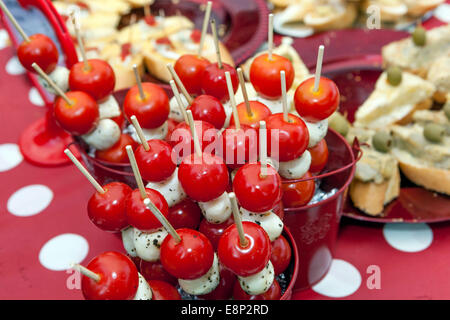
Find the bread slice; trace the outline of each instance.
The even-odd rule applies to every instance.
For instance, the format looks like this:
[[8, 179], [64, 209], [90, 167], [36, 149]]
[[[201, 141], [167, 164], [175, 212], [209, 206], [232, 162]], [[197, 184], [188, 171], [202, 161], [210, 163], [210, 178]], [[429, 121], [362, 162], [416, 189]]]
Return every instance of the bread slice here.
[[310, 12], [305, 15], [303, 21], [305, 25], [313, 28], [317, 31], [321, 31], [333, 29], [341, 29], [346, 28], [352, 25], [356, 18], [358, 10], [354, 4], [338, 3], [323, 6], [317, 5], [314, 10]]
[[447, 95], [450, 94], [450, 53], [449, 55], [443, 56], [436, 60], [431, 66], [428, 72], [427, 76], [427, 80], [433, 83], [436, 87], [436, 91], [433, 97], [436, 102], [441, 103], [445, 103], [447, 100]]
[[418, 17], [423, 15], [427, 12], [434, 9], [441, 4], [445, 2], [445, 0], [403, 0], [408, 7], [408, 15], [415, 16], [413, 17]]

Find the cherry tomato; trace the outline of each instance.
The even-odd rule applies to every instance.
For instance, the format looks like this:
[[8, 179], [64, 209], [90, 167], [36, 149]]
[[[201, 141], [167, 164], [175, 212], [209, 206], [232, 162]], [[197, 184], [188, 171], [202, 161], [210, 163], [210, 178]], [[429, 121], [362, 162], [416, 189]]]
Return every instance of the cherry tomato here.
[[294, 101], [295, 107], [299, 115], [306, 120], [312, 122], [316, 122], [327, 118], [336, 111], [339, 104], [340, 96], [339, 91], [335, 83], [331, 80], [322, 76], [320, 79], [318, 92], [314, 92], [314, 78], [310, 78], [302, 82], [297, 88], [294, 95]]
[[[140, 271], [140, 264], [142, 260], [137, 256], [134, 257], [128, 254], [125, 255], [132, 260], [138, 271], [139, 273]], [[118, 232], [117, 235], [120, 235]]]
[[267, 167], [267, 175], [264, 177], [261, 176], [261, 164], [259, 163], [250, 163], [245, 165], [238, 170], [233, 181], [233, 188], [240, 205], [246, 209], [253, 212], [264, 212], [273, 208], [281, 199], [281, 179], [279, 175], [273, 167], [269, 165]]
[[202, 81], [202, 75], [205, 69], [210, 63], [206, 58], [200, 57], [197, 55], [189, 54], [185, 54], [180, 57], [174, 64], [174, 68], [181, 81], [185, 87], [188, 92], [192, 95], [200, 95], [202, 92], [201, 79]]
[[[313, 196], [315, 191], [315, 183], [313, 178], [312, 180], [290, 183], [283, 183], [282, 186], [283, 192], [282, 201], [285, 207], [289, 208], [293, 208], [303, 206], [309, 203]], [[311, 175], [308, 171], [302, 178], [307, 178], [311, 177]]]
[[236, 282], [236, 276], [229, 270], [224, 267], [220, 264], [220, 281], [217, 287], [211, 292], [205, 295], [200, 295], [199, 298], [210, 300], [225, 300], [230, 299], [232, 295], [234, 283]]
[[241, 247], [239, 234], [235, 223], [225, 230], [221, 238], [220, 238], [217, 251], [219, 259], [224, 266], [239, 276], [246, 277], [259, 272], [266, 266], [270, 258], [271, 250], [270, 240], [265, 230], [256, 223], [248, 221], [243, 221], [242, 224], [247, 244], [245, 247]]
[[215, 250], [217, 250], [218, 245], [220, 238], [225, 230], [226, 229], [234, 223], [233, 217], [231, 215], [229, 219], [228, 219], [224, 222], [219, 224], [211, 223], [206, 219], [204, 219], [200, 222], [199, 231], [202, 233], [209, 239]]
[[150, 261], [141, 260], [140, 265], [140, 272], [144, 278], [148, 281], [153, 280], [157, 280], [164, 281], [173, 285], [175, 285], [178, 283], [177, 279], [168, 273], [164, 268], [160, 261], [148, 262]]
[[150, 280], [148, 282], [152, 290], [153, 295], [152, 296], [152, 300], [181, 300], [181, 297], [179, 293], [176, 288], [172, 285], [166, 282], [158, 280]]
[[125, 115], [129, 118], [134, 115], [135, 115], [142, 128], [151, 129], [159, 127], [167, 120], [170, 112], [169, 99], [167, 95], [163, 89], [157, 85], [152, 83], [144, 82], [142, 85], [145, 97], [142, 100], [137, 85], [133, 86], [127, 93], [125, 97], [123, 108]]
[[170, 177], [176, 169], [176, 164], [172, 158], [172, 148], [167, 142], [156, 139], [152, 139], [148, 141], [149, 149], [148, 151], [145, 150], [143, 145], [139, 145], [134, 152], [137, 164], [139, 168], [142, 178], [147, 181], [156, 182], [162, 181]]
[[222, 140], [222, 157], [229, 168], [234, 169], [238, 168], [248, 162], [254, 162], [257, 160], [258, 150], [258, 132], [253, 128], [246, 125], [241, 125], [238, 131], [233, 124], [223, 131], [221, 136]]
[[36, 34], [29, 36], [29, 42], [23, 41], [20, 45], [17, 50], [17, 56], [20, 62], [25, 69], [29, 71], [34, 73], [35, 69], [31, 66], [34, 62], [47, 74], [52, 72], [55, 68], [58, 62], [59, 56], [57, 47], [54, 43], [50, 38], [43, 34]]
[[312, 174], [316, 174], [321, 172], [326, 165], [327, 163], [329, 154], [327, 144], [324, 138], [317, 145], [313, 147], [308, 149], [311, 155], [311, 162], [309, 170]]
[[123, 112], [121, 112], [120, 115], [117, 116], [110, 119], [112, 120], [118, 124], [119, 128], [123, 129], [125, 124], [125, 118], [123, 114]]
[[188, 109], [192, 111], [193, 118], [196, 120], [200, 120], [205, 121], [213, 125], [216, 129], [220, 129], [224, 126], [226, 118], [226, 114], [223, 106], [220, 101], [216, 98], [212, 96], [208, 95], [201, 95], [195, 98]]
[[[134, 227], [144, 232], [152, 232], [162, 227], [161, 223], [158, 220], [154, 215], [145, 205], [138, 189], [134, 189], [128, 196], [126, 202], [126, 211], [128, 222]], [[168, 206], [167, 202], [163, 196], [157, 191], [146, 187], [146, 193], [148, 197], [155, 206], [160, 210], [163, 215], [167, 217], [168, 213]]]
[[169, 118], [167, 119], [168, 127], [168, 131], [165, 140], [166, 141], [170, 143], [170, 137], [171, 137], [174, 130], [179, 123], [173, 119]]
[[82, 286], [82, 293], [86, 300], [129, 300], [134, 298], [139, 284], [138, 272], [133, 262], [126, 255], [112, 251], [108, 251], [99, 255], [89, 262], [86, 268], [100, 276], [100, 280], [98, 282], [83, 275], [81, 284]]
[[[241, 126], [242, 125], [247, 125], [255, 129], [259, 129], [260, 121], [265, 120], [271, 113], [270, 109], [262, 103], [257, 101], [249, 101], [252, 113], [253, 114], [249, 115], [244, 101], [236, 106]], [[234, 124], [234, 117], [230, 117], [230, 126]]]
[[291, 260], [292, 252], [291, 248], [289, 243], [284, 236], [280, 235], [277, 239], [272, 242], [272, 251], [270, 260], [274, 268], [275, 275], [278, 275], [285, 271], [289, 265]]
[[193, 154], [183, 159], [179, 167], [178, 176], [180, 182], [183, 189], [189, 197], [196, 201], [206, 202], [215, 199], [224, 193], [229, 182], [229, 176], [227, 168], [222, 159], [216, 156], [206, 153], [202, 153], [201, 157]]
[[[267, 134], [267, 150], [270, 157], [277, 158], [276, 152], [278, 152], [279, 161], [288, 161], [293, 160], [301, 156], [307, 148], [309, 141], [309, 132], [306, 125], [302, 119], [292, 114], [288, 114], [288, 122], [284, 121], [284, 117], [282, 113], [274, 114], [266, 118]], [[273, 146], [273, 142], [279, 144]]]
[[133, 150], [139, 145], [130, 135], [126, 134], [121, 134], [119, 139], [113, 146], [108, 149], [104, 150], [96, 150], [95, 156], [98, 159], [106, 161], [113, 163], [129, 163], [129, 159], [126, 150], [126, 145], [131, 145]]
[[222, 62], [222, 69], [218, 67], [218, 63], [210, 63], [205, 69], [202, 75], [201, 86], [205, 94], [214, 96], [222, 102], [228, 101], [229, 97], [226, 81], [225, 73], [227, 70], [230, 74], [231, 79], [234, 92], [238, 91], [239, 82], [236, 70], [228, 64]]
[[236, 281], [234, 285], [233, 292], [233, 299], [236, 300], [280, 300], [281, 296], [282, 296], [281, 292], [281, 288], [277, 280], [275, 278], [271, 286], [265, 293], [258, 295], [250, 295], [245, 292], [241, 287], [239, 281]]
[[201, 233], [196, 230], [185, 228], [175, 230], [182, 240], [178, 243], [170, 234], [166, 236], [161, 245], [161, 262], [165, 269], [172, 275], [177, 278], [190, 280], [198, 278], [206, 273], [212, 267], [214, 256], [214, 250], [209, 240]]
[[75, 135], [82, 135], [88, 133], [95, 128], [99, 119], [99, 110], [98, 105], [92, 97], [81, 91], [70, 91], [65, 94], [72, 101], [72, 105], [68, 104], [62, 97], [56, 97], [54, 105], [54, 112], [55, 118], [59, 125], [65, 130]]
[[289, 90], [292, 85], [295, 75], [295, 71], [290, 60], [282, 56], [272, 54], [272, 59], [269, 59], [268, 54], [262, 54], [254, 59], [250, 67], [250, 80], [257, 93], [264, 97], [271, 99], [277, 99], [281, 97], [281, 84], [280, 71], [284, 70], [286, 77], [286, 90]]
[[91, 221], [99, 228], [106, 231], [117, 232], [128, 226], [125, 209], [125, 201], [128, 195], [132, 190], [128, 185], [118, 182], [113, 182], [102, 186], [106, 193], [95, 192], [88, 201], [88, 215]]
[[200, 223], [202, 213], [199, 207], [195, 202], [188, 198], [187, 198], [173, 206], [174, 207], [169, 208], [169, 213], [167, 218], [172, 225], [175, 229], [186, 228], [197, 229]]
[[110, 65], [106, 61], [98, 59], [89, 59], [88, 62], [90, 68], [85, 71], [84, 62], [79, 62], [73, 65], [69, 74], [69, 86], [70, 90], [76, 90], [83, 91], [92, 96], [95, 100], [100, 101], [106, 98], [114, 91], [116, 79], [114, 71]]

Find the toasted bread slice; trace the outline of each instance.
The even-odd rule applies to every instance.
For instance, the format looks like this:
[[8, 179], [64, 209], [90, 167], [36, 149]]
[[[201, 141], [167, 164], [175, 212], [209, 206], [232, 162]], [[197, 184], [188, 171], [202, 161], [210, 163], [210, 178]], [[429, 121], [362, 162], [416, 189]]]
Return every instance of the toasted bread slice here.
[[439, 58], [431, 65], [427, 75], [427, 80], [433, 83], [436, 87], [436, 91], [433, 97], [436, 102], [441, 103], [445, 103], [447, 100], [447, 95], [450, 94], [450, 53], [449, 55], [443, 56]]
[[445, 0], [403, 0], [407, 6], [408, 8], [408, 15], [416, 17], [422, 16], [423, 15], [427, 12], [434, 9], [441, 4], [445, 2]]
[[380, 17], [383, 22], [397, 22], [407, 14], [408, 10], [407, 5], [400, 0], [390, 0], [388, 1], [384, 0], [364, 0], [361, 6], [362, 10], [366, 11], [371, 6], [375, 6], [379, 9]]
[[342, 3], [337, 2], [335, 3], [330, 2], [328, 5], [318, 6], [313, 11], [306, 13], [303, 20], [305, 25], [313, 28], [317, 31], [321, 31], [333, 29], [341, 29], [346, 28], [351, 26], [356, 19], [358, 11], [356, 5], [349, 3], [342, 2]]

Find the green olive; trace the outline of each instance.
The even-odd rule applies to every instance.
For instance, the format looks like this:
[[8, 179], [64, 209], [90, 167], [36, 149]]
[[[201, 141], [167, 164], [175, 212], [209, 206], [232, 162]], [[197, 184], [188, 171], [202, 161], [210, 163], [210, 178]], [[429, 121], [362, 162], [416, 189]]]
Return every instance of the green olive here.
[[437, 143], [441, 142], [443, 137], [444, 137], [445, 132], [445, 128], [441, 125], [433, 123], [430, 123], [425, 125], [423, 133], [425, 138], [431, 142], [433, 142]]
[[450, 101], [447, 101], [443, 108], [444, 112], [444, 113], [449, 120], [450, 120]]
[[340, 113], [336, 113], [329, 122], [329, 127], [336, 131], [340, 134], [345, 137], [347, 134], [350, 128], [350, 124], [348, 120], [341, 114]]
[[426, 43], [426, 30], [421, 26], [417, 26], [414, 31], [413, 30], [412, 37], [413, 41], [416, 46], [424, 46]]
[[402, 72], [400, 68], [396, 67], [390, 67], [387, 71], [387, 80], [392, 86], [396, 86], [400, 84], [402, 80]]
[[372, 140], [372, 144], [375, 149], [380, 152], [386, 153], [389, 152], [392, 146], [392, 139], [391, 135], [387, 132], [383, 131], [379, 131], [373, 136]]

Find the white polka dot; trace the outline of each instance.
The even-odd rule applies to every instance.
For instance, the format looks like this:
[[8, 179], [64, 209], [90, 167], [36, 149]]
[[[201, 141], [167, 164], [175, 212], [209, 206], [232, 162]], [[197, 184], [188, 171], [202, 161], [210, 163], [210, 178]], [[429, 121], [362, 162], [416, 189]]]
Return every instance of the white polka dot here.
[[6, 30], [5, 29], [1, 29], [0, 32], [0, 50], [5, 48], [11, 44], [9, 38], [9, 36]]
[[87, 255], [89, 250], [89, 245], [86, 239], [78, 234], [66, 233], [67, 234], [62, 234], [55, 237], [46, 242], [39, 252], [39, 261], [45, 268], [56, 271], [60, 271], [69, 269], [73, 263], [79, 263], [83, 261]]
[[45, 105], [44, 101], [41, 96], [38, 90], [34, 87], [32, 87], [29, 91], [28, 97], [31, 103], [37, 106], [43, 106]]
[[406, 252], [418, 252], [423, 250], [430, 246], [433, 240], [433, 233], [431, 229], [428, 225], [424, 223], [411, 224], [393, 223], [385, 224], [383, 228], [383, 234], [386, 241], [393, 247], [398, 250]]
[[340, 298], [348, 296], [352, 294], [357, 291], [361, 284], [361, 276], [358, 270], [351, 264], [343, 260], [338, 259], [334, 259], [331, 265], [330, 269], [324, 278], [318, 283], [312, 287], [312, 290], [322, 295], [334, 298]]
[[434, 16], [438, 19], [443, 22], [449, 23], [450, 21], [450, 4], [445, 3], [443, 4], [442, 4], [435, 9]]
[[13, 193], [8, 200], [7, 204], [7, 208], [10, 213], [16, 216], [22, 217], [26, 217], [34, 215], [39, 213], [45, 209], [49, 205], [53, 198], [53, 193], [47, 186], [43, 185], [35, 184], [37, 185], [30, 185], [22, 188]]
[[11, 169], [15, 167], [20, 164], [23, 160], [23, 157], [17, 144], [7, 143], [5, 144], [1, 144], [0, 147], [0, 172], [6, 171]]
[[10, 58], [5, 67], [7, 73], [11, 75], [19, 75], [25, 73], [25, 70], [16, 56], [15, 56], [11, 58]]

